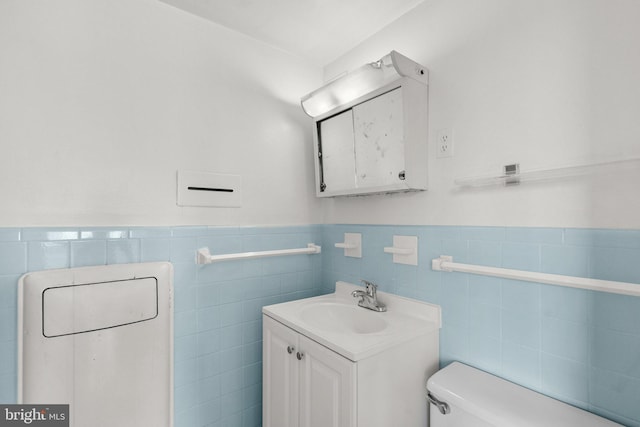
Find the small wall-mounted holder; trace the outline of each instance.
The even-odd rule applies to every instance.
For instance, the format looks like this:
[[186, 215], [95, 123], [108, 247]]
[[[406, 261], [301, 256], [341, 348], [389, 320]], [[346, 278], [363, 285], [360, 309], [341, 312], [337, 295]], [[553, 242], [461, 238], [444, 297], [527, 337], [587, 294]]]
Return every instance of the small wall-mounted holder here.
[[442, 264], [446, 262], [449, 263], [453, 262], [453, 256], [442, 255], [438, 258], [432, 259], [432, 270], [437, 271], [443, 271], [450, 272], [454, 271], [450, 268], [444, 267]]
[[504, 184], [505, 186], [512, 185], [520, 185], [520, 180], [519, 176], [520, 172], [520, 165], [517, 163], [504, 166], [504, 173], [505, 179]]
[[418, 249], [417, 244], [418, 240], [417, 236], [403, 236], [393, 235], [393, 247], [385, 247], [383, 252], [393, 254], [393, 262], [396, 263], [411, 265], [418, 265]]
[[566, 166], [544, 169], [521, 171], [518, 163], [503, 166], [503, 174], [497, 175], [460, 178], [454, 180], [454, 184], [462, 188], [477, 188], [491, 186], [502, 185], [506, 186], [515, 185], [526, 182], [541, 181], [549, 181], [591, 174], [597, 172], [602, 173], [606, 172], [611, 173], [618, 172], [624, 168], [629, 167], [637, 167], [636, 164], [640, 162], [640, 158], [636, 157], [610, 161], [587, 164], [582, 164], [571, 166]]
[[344, 256], [359, 258], [362, 258], [362, 252], [361, 233], [344, 233], [344, 241], [340, 243], [335, 243], [335, 248], [344, 248]]

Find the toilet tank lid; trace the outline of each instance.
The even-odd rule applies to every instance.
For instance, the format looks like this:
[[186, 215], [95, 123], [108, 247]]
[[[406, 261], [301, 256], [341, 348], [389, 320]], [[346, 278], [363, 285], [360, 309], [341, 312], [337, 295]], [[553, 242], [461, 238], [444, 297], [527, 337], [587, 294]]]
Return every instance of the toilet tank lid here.
[[436, 398], [449, 404], [452, 412], [458, 409], [477, 417], [496, 427], [502, 426], [537, 427], [563, 426], [590, 427], [620, 426], [620, 425], [596, 415], [566, 404], [487, 373], [458, 362], [455, 361], [429, 378], [427, 388]]

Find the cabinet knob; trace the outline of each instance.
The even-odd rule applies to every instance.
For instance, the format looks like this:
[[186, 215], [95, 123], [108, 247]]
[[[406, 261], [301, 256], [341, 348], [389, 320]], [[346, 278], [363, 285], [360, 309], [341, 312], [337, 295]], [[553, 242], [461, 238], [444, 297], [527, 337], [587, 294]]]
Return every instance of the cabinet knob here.
[[298, 352], [297, 352], [296, 356], [298, 360], [302, 360], [304, 356], [304, 353]]
[[287, 352], [290, 354], [292, 354], [295, 349], [293, 346], [288, 346], [287, 348]]

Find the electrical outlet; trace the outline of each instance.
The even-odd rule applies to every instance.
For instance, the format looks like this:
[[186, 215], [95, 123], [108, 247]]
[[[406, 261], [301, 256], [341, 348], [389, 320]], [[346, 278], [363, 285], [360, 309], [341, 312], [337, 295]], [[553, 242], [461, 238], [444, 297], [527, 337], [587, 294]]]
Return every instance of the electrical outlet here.
[[453, 129], [449, 128], [441, 129], [437, 134], [436, 142], [437, 158], [453, 157]]

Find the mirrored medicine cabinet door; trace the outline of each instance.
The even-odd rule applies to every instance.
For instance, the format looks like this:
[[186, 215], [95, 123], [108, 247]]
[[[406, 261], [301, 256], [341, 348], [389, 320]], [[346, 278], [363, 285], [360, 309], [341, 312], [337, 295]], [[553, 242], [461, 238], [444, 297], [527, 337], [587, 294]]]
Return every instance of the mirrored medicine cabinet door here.
[[[426, 190], [426, 95], [408, 93], [407, 88], [413, 82], [405, 82], [407, 85], [396, 85], [385, 88], [378, 94], [352, 106], [345, 110], [336, 112], [316, 121], [316, 194], [320, 197], [328, 197], [346, 195], [358, 195], [399, 191]], [[425, 86], [419, 85], [418, 91], [426, 91]]]

